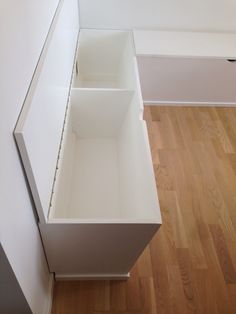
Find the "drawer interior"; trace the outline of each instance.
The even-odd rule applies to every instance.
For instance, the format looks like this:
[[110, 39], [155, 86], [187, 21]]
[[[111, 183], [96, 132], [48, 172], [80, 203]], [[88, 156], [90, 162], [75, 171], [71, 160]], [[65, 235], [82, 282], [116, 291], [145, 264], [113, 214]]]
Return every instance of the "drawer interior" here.
[[68, 112], [63, 137], [52, 201], [48, 219], [149, 219], [156, 218], [157, 212], [157, 198], [149, 147], [145, 123], [142, 118], [143, 106], [140, 98], [137, 69], [134, 54], [133, 43], [130, 32], [99, 30], [80, 30], [76, 69]]
[[130, 62], [130, 58], [133, 54], [131, 36], [129, 32], [119, 31], [81, 30], [80, 33], [78, 46], [77, 67], [78, 75], [74, 83], [75, 87], [95, 88], [130, 88], [132, 83], [129, 74]]
[[151, 218], [156, 216], [156, 192], [153, 187], [152, 175], [149, 170], [149, 153], [145, 136], [143, 121], [138, 119], [137, 108], [138, 99], [133, 91], [121, 91], [85, 90], [75, 89], [72, 93], [71, 106], [65, 132], [59, 165], [59, 169], [53, 201], [53, 206], [50, 212], [50, 218], [68, 218], [72, 219], [87, 218], [97, 219], [102, 218]]

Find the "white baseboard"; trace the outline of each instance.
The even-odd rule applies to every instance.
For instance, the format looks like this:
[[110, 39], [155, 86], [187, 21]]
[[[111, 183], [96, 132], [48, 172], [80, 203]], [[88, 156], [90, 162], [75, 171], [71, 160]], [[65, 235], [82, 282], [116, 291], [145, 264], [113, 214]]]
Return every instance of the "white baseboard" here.
[[126, 273], [128, 274], [68, 274], [56, 274], [55, 276], [56, 280], [61, 280], [59, 281], [68, 280], [125, 280], [129, 279], [130, 275], [130, 273]]
[[51, 314], [53, 298], [53, 294], [54, 280], [54, 274], [50, 274], [50, 278], [48, 290], [48, 297], [46, 301], [45, 309], [43, 313], [46, 314]]
[[166, 101], [148, 100], [144, 100], [143, 99], [144, 105], [163, 106], [181, 106], [185, 107], [189, 106], [194, 107], [236, 107], [236, 101], [235, 103], [231, 102], [196, 102], [178, 101]]

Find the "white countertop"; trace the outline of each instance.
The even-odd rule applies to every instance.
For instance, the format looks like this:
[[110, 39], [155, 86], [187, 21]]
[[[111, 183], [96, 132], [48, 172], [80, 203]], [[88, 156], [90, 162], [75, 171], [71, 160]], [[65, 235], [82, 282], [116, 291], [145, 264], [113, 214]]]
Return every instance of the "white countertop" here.
[[137, 55], [162, 56], [177, 56], [194, 57], [210, 57], [232, 59], [236, 58], [236, 33], [218, 33], [196, 32], [183, 32], [144, 30], [134, 30], [134, 38], [136, 53]]

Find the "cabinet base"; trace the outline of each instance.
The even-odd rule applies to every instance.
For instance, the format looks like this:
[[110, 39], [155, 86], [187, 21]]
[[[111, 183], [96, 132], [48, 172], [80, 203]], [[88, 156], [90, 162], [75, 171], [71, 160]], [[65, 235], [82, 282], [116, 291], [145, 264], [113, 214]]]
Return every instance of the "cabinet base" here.
[[128, 274], [55, 274], [55, 278], [57, 281], [70, 280], [128, 280], [130, 276], [130, 273], [126, 273]]

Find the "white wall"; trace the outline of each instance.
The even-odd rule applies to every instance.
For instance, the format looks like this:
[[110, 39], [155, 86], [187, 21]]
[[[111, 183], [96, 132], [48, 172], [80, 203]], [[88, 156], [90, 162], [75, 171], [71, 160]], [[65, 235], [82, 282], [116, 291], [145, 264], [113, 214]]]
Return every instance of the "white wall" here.
[[80, 8], [80, 19], [82, 28], [145, 28], [156, 29], [179, 30], [193, 30], [216, 31], [236, 31], [236, 20], [235, 16], [236, 8], [236, 0], [79, 0]]
[[16, 279], [14, 273], [2, 248], [0, 243], [0, 313], [9, 314], [30, 314], [31, 312], [28, 304]]
[[48, 295], [49, 275], [37, 226], [33, 212], [20, 161], [13, 135], [13, 131], [35, 68], [57, 5], [59, 0], [1, 0], [0, 5], [0, 90], [0, 184], [0, 241], [22, 290], [33, 313], [41, 314], [46, 303]]

